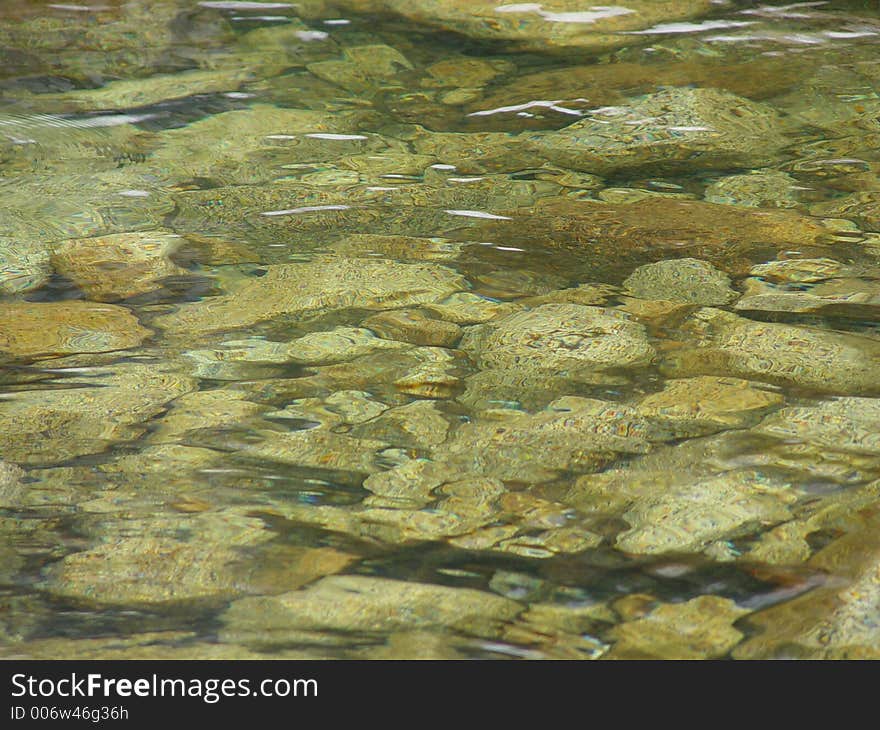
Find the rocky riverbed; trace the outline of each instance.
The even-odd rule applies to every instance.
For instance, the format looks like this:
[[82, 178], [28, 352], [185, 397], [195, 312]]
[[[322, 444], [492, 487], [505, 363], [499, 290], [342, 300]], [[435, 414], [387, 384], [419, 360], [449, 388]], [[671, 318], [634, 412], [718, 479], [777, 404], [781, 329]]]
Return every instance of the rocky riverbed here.
[[0, 8], [0, 505], [0, 658], [529, 658], [533, 659], [878, 658], [880, 455], [880, 139], [880, 14], [869, 4], [845, 0], [798, 4], [664, 0], [591, 7], [571, 0], [516, 4], [446, 0], [305, 0], [263, 11], [254, 4], [161, 0], [77, 6], [13, 1]]

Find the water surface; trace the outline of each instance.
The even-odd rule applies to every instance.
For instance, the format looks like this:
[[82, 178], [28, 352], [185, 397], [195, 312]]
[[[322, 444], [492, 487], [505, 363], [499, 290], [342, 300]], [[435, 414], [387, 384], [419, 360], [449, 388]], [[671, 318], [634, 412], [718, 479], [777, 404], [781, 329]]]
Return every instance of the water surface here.
[[880, 590], [880, 178], [880, 16], [873, 2], [780, 3], [634, 0], [603, 7], [567, 0], [531, 4], [412, 0], [276, 3], [110, 0], [84, 4], [6, 1], [0, 9], [0, 654], [7, 658], [878, 658]]

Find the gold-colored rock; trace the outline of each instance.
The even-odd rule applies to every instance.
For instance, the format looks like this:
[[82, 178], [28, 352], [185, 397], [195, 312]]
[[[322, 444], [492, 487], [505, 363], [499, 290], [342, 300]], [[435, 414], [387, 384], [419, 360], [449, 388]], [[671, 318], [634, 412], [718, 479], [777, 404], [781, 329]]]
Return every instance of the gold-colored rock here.
[[452, 295], [440, 301], [427, 304], [425, 308], [437, 314], [445, 320], [460, 325], [468, 325], [482, 323], [519, 310], [517, 305], [509, 303], [499, 303], [478, 295], [467, 292], [460, 292]]
[[724, 378], [709, 376], [668, 380], [662, 391], [643, 398], [637, 406], [639, 412], [648, 418], [657, 420], [680, 437], [696, 436], [727, 428], [742, 428], [756, 423], [759, 418], [785, 401], [782, 395], [767, 387], [737, 378]]
[[642, 266], [635, 270], [624, 282], [624, 287], [631, 295], [644, 299], [660, 299], [692, 304], [711, 305], [725, 305], [739, 295], [731, 289], [729, 277], [706, 262], [690, 258], [666, 260]]
[[372, 330], [379, 336], [387, 339], [403, 341], [422, 346], [452, 347], [461, 336], [461, 328], [453, 323], [427, 317], [418, 310], [391, 310], [370, 317], [362, 322], [363, 326]]
[[221, 330], [242, 327], [285, 314], [314, 312], [348, 308], [383, 309], [392, 306], [416, 305], [437, 300], [466, 287], [464, 280], [450, 269], [434, 264], [400, 264], [384, 261], [329, 259], [306, 263], [269, 266], [265, 275], [243, 284], [232, 293], [181, 305], [177, 312], [156, 319], [157, 326], [178, 332], [196, 332]]
[[8, 357], [23, 358], [79, 353], [97, 353], [128, 349], [137, 346], [152, 332], [141, 326], [136, 318], [128, 309], [110, 304], [99, 304], [75, 300], [62, 302], [24, 302], [10, 301], [0, 303], [0, 353]]
[[621, 624], [609, 633], [614, 642], [611, 650], [604, 658], [613, 659], [647, 659], [686, 660], [719, 658], [725, 655], [742, 640], [743, 634], [732, 626], [733, 622], [749, 612], [728, 599], [706, 594], [682, 604], [663, 604], [644, 617]]
[[874, 506], [853, 514], [848, 532], [821, 550], [808, 561], [807, 567], [816, 570], [812, 575], [808, 574], [792, 587], [798, 595], [792, 600], [782, 602], [747, 618], [752, 637], [735, 650], [734, 657], [742, 659], [797, 658], [820, 659], [875, 659], [880, 657], [880, 633], [877, 628], [876, 608], [880, 593], [880, 570], [876, 502]]
[[6, 434], [0, 445], [0, 457], [23, 463], [53, 463], [77, 456], [102, 452], [110, 446], [142, 434], [149, 418], [161, 412], [167, 402], [193, 389], [195, 383], [190, 379], [151, 365], [124, 363], [105, 367], [97, 367], [64, 382], [69, 387], [61, 388], [20, 390], [6, 395], [0, 413], [0, 429]]
[[94, 301], [115, 301], [154, 291], [161, 287], [161, 279], [172, 276], [185, 276], [190, 273], [173, 262], [170, 257], [179, 248], [182, 239], [179, 235], [161, 231], [146, 231], [83, 239], [75, 239], [63, 243], [53, 251], [51, 262], [56, 271], [70, 279]]
[[792, 517], [787, 505], [796, 499], [782, 487], [770, 482], [759, 473], [727, 473], [717, 477], [676, 485], [671, 489], [641, 498], [622, 516], [632, 527], [618, 536], [616, 544], [621, 551], [638, 554], [657, 554], [667, 552], [691, 552], [704, 549], [713, 542], [735, 536], [763, 524], [767, 525]]
[[481, 39], [512, 42], [522, 47], [540, 51], [550, 47], [577, 47], [596, 52], [601, 50], [623, 46], [628, 43], [626, 33], [648, 28], [658, 23], [693, 18], [714, 8], [708, 0], [690, 0], [671, 2], [651, 0], [631, 0], [626, 6], [592, 7], [587, 9], [577, 0], [546, 0], [541, 4], [530, 3], [501, 5], [487, 0], [474, 0], [465, 6], [453, 0], [347, 0], [345, 4], [365, 12], [393, 12], [411, 21], [426, 24]]
[[805, 386], [822, 392], [867, 395], [880, 391], [880, 387], [872, 374], [880, 358], [880, 344], [872, 338], [811, 327], [758, 322], [715, 309], [706, 308], [696, 312], [686, 325], [685, 331], [692, 339], [692, 349], [676, 352], [670, 355], [663, 366], [668, 373], [678, 375], [705, 373], [737, 376], [775, 384]]
[[256, 546], [270, 537], [260, 520], [253, 518], [226, 518], [221, 514], [205, 513], [183, 516], [174, 521], [146, 520], [140, 533], [123, 531], [117, 535], [108, 535], [101, 543], [86, 551], [73, 553], [44, 570], [46, 588], [54, 594], [97, 604], [152, 604], [200, 598], [216, 598], [236, 595], [241, 592], [233, 566], [244, 558], [240, 548]]
[[617, 311], [569, 304], [546, 304], [535, 309], [514, 314], [478, 327], [470, 328], [462, 339], [461, 348], [474, 353], [482, 368], [498, 368], [535, 369], [557, 373], [561, 371], [576, 380], [581, 373], [647, 365], [653, 358], [654, 352], [648, 341], [643, 327]]
[[521, 604], [492, 594], [476, 590], [353, 575], [324, 578], [306, 589], [268, 598], [245, 598], [234, 602], [222, 617], [225, 627], [221, 633], [225, 640], [234, 639], [246, 645], [281, 643], [290, 630], [377, 632], [444, 627], [465, 631], [482, 636], [497, 636], [502, 623], [515, 617], [522, 609]]

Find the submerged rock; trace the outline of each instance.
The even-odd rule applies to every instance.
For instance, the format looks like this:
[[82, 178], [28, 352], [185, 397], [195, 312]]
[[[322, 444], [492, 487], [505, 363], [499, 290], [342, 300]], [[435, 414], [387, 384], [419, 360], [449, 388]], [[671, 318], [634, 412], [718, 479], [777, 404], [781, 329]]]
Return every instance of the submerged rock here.
[[3, 236], [0, 240], [0, 295], [14, 294], [38, 288], [47, 282], [51, 275], [51, 266], [49, 260], [49, 252], [44, 246], [34, 243], [17, 241], [12, 237]]
[[642, 266], [635, 270], [623, 283], [626, 290], [635, 297], [705, 305], [724, 305], [737, 297], [738, 293], [731, 289], [729, 277], [706, 262], [689, 258], [662, 261]]
[[773, 162], [787, 142], [781, 132], [782, 120], [773, 108], [720, 90], [684, 87], [666, 90], [638, 99], [627, 106], [602, 108], [591, 112], [591, 116], [558, 131], [537, 133], [528, 138], [533, 150], [555, 164], [602, 175], [643, 168], [657, 168], [669, 171], [739, 167], [760, 167]]
[[[157, 147], [144, 163], [144, 167], [164, 180], [177, 182], [200, 178], [216, 179], [229, 186], [266, 182], [284, 176], [284, 164], [312, 162], [316, 158], [331, 159], [367, 149], [375, 151], [387, 148], [388, 144], [382, 140], [354, 134], [365, 117], [363, 111], [327, 113], [322, 110], [280, 108], [266, 104], [255, 104], [246, 109], [229, 111], [209, 116], [177, 129], [167, 130], [156, 136]], [[234, 140], [235, 144], [218, 144], [218, 140]]]
[[356, 427], [351, 434], [357, 436], [371, 438], [387, 442], [395, 446], [417, 449], [424, 449], [436, 446], [446, 440], [450, 427], [449, 422], [438, 408], [435, 401], [413, 401], [406, 405], [384, 411], [380, 416]]
[[268, 408], [246, 400], [243, 394], [222, 389], [190, 392], [178, 397], [171, 403], [167, 413], [151, 428], [150, 439], [151, 443], [166, 443], [180, 440], [189, 432], [203, 429], [224, 428], [247, 423], [269, 412]]
[[0, 357], [25, 358], [80, 353], [101, 353], [132, 348], [138, 345], [151, 334], [128, 309], [110, 304], [99, 304], [76, 300], [59, 302], [33, 302], [11, 301], [0, 303]]
[[778, 284], [765, 281], [759, 278], [749, 278], [743, 283], [744, 295], [736, 304], [736, 310], [782, 312], [816, 312], [829, 316], [840, 316], [860, 320], [880, 312], [880, 281], [861, 277], [845, 278], [841, 276], [814, 282], [799, 282], [791, 284]]
[[194, 388], [194, 381], [179, 374], [146, 364], [123, 363], [116, 365], [90, 368], [87, 373], [76, 373], [74, 377], [64, 380], [65, 388], [35, 388], [7, 393], [0, 414], [0, 428], [6, 435], [0, 444], [0, 458], [30, 464], [58, 462], [77, 456], [102, 452], [110, 446], [140, 435], [147, 420], [162, 411], [166, 403]]
[[729, 374], [781, 385], [794, 385], [828, 393], [869, 395], [880, 391], [880, 386], [873, 375], [880, 360], [880, 342], [872, 338], [815, 328], [758, 322], [716, 309], [704, 308], [695, 313], [683, 328], [692, 348], [672, 354], [663, 364], [666, 371], [677, 375], [703, 373]]
[[[826, 536], [861, 528], [865, 514], [869, 514], [880, 498], [880, 482], [876, 481], [862, 486], [849, 486], [811, 497], [799, 505], [794, 519], [783, 523], [762, 534], [743, 555], [743, 560], [752, 562], [783, 566], [801, 566], [818, 550], [824, 547], [821, 542], [817, 544], [813, 538], [817, 536]], [[804, 575], [805, 587], [809, 587], [809, 573]]]
[[245, 598], [234, 602], [222, 616], [224, 627], [221, 633], [224, 641], [235, 641], [249, 646], [270, 645], [284, 642], [286, 635], [304, 630], [319, 632], [382, 632], [439, 627], [444, 627], [480, 636], [497, 636], [504, 622], [512, 620], [523, 608], [519, 603], [490, 593], [469, 589], [352, 575], [325, 578], [306, 589], [268, 598]]
[[461, 326], [483, 323], [513, 312], [517, 311], [521, 308], [515, 304], [498, 302], [470, 292], [459, 292], [439, 301], [427, 304], [425, 308], [447, 321]]
[[426, 24], [480, 39], [511, 42], [522, 48], [544, 51], [549, 47], [569, 48], [576, 47], [595, 52], [627, 45], [630, 41], [628, 33], [646, 29], [658, 23], [684, 20], [698, 16], [714, 8], [709, 0], [678, 0], [674, 2], [658, 2], [654, 0], [630, 0], [626, 6], [588, 7], [577, 0], [546, 0], [542, 3], [502, 4], [485, 0], [474, 0], [465, 6], [453, 0], [346, 0], [342, 5], [361, 12], [392, 12], [414, 22]]
[[784, 400], [782, 395], [761, 384], [737, 378], [725, 378], [710, 376], [668, 380], [662, 391], [646, 396], [635, 406], [640, 414], [668, 429], [679, 438], [699, 436], [726, 429], [747, 427], [754, 424], [767, 413], [783, 404]]
[[0, 461], [0, 507], [10, 508], [18, 506], [26, 489], [25, 485], [21, 481], [25, 474], [23, 470], [16, 465]]
[[609, 633], [614, 645], [605, 658], [610, 659], [690, 660], [722, 658], [744, 638], [743, 633], [733, 627], [734, 622], [750, 612], [729, 599], [710, 595], [705, 595], [680, 604], [662, 604], [643, 617], [617, 626]]
[[352, 92], [359, 93], [374, 91], [394, 81], [402, 71], [414, 69], [412, 63], [397, 50], [388, 45], [353, 46], [343, 49], [343, 58], [319, 61], [307, 65], [309, 72], [322, 79]]
[[482, 368], [516, 368], [522, 370], [534, 369], [566, 375], [574, 379], [598, 371], [648, 365], [654, 357], [654, 352], [648, 341], [644, 328], [624, 315], [611, 310], [570, 304], [546, 304], [531, 310], [513, 314], [490, 324], [468, 329], [461, 343], [461, 349], [472, 353]]
[[70, 554], [44, 571], [45, 587], [53, 594], [100, 604], [154, 603], [229, 596], [239, 593], [234, 565], [245, 557], [241, 549], [258, 545], [271, 537], [258, 518], [226, 518], [221, 514], [207, 514], [178, 518], [145, 520], [136, 531], [133, 525], [119, 525], [117, 534], [108, 536], [98, 545], [88, 550]]
[[831, 399], [814, 406], [794, 406], [785, 408], [773, 414], [752, 429], [752, 433], [768, 436], [786, 444], [792, 454], [807, 448], [820, 452], [833, 451], [867, 456], [880, 457], [880, 399], [847, 397]]
[[659, 436], [634, 410], [599, 400], [571, 397], [565, 397], [550, 403], [546, 409], [533, 415], [509, 409], [500, 409], [484, 412], [481, 417], [459, 427], [447, 442], [435, 452], [435, 456], [463, 471], [482, 474], [505, 480], [539, 483], [567, 471], [583, 472], [594, 471], [614, 460], [618, 455], [645, 453], [650, 449], [650, 441]]
[[185, 276], [190, 273], [173, 262], [170, 257], [181, 246], [181, 236], [163, 231], [145, 231], [84, 239], [76, 239], [65, 242], [56, 247], [51, 258], [52, 265], [58, 273], [72, 280], [92, 301], [115, 301], [161, 289], [161, 280], [166, 277]]
[[880, 231], [880, 194], [874, 191], [867, 192], [856, 192], [841, 198], [837, 198], [830, 201], [815, 204], [809, 208], [812, 215], [841, 218], [850, 220], [862, 226], [864, 230], [873, 231]]
[[[798, 586], [802, 595], [748, 616], [751, 638], [735, 649], [734, 659], [796, 658], [801, 659], [877, 659], [880, 655], [880, 632], [876, 618], [880, 595], [880, 551], [875, 500], [871, 506], [852, 515], [848, 533], [836, 539], [813, 556], [805, 566], [815, 572]], [[834, 576], [830, 581], [825, 575]]]
[[410, 306], [438, 300], [456, 291], [468, 288], [465, 280], [452, 270], [436, 264], [400, 264], [386, 261], [352, 260], [330, 258], [304, 263], [267, 266], [265, 275], [241, 284], [232, 293], [180, 305], [177, 312], [157, 318], [156, 325], [170, 331], [180, 333], [206, 332], [243, 327], [286, 314], [300, 314], [352, 308], [383, 309], [392, 306]]
[[797, 194], [801, 187], [797, 181], [785, 172], [774, 170], [759, 170], [748, 174], [728, 176], [720, 179], [707, 187], [704, 198], [708, 202], [749, 207], [766, 208], [795, 208], [800, 205]]
[[461, 338], [461, 328], [454, 323], [427, 317], [418, 310], [393, 310], [374, 315], [365, 320], [362, 324], [375, 332], [378, 336], [391, 340], [397, 340], [423, 346], [451, 347]]
[[368, 328], [338, 327], [330, 331], [310, 333], [290, 342], [287, 347], [288, 361], [305, 364], [326, 364], [349, 361], [370, 354], [404, 349], [400, 343], [386, 340], [375, 336]]
[[810, 255], [827, 255], [827, 246], [844, 241], [852, 243], [863, 237], [850, 226], [844, 231], [838, 221], [830, 223], [790, 211], [746, 208], [682, 199], [650, 198], [637, 203], [615, 204], [556, 196], [550, 199], [537, 200], [529, 209], [506, 208], [498, 211], [512, 220], [486, 220], [467, 233], [471, 239], [500, 240], [530, 245], [537, 239], [549, 248], [576, 251], [578, 264], [592, 280], [605, 277], [612, 282], [626, 266], [633, 268], [649, 261], [686, 255], [706, 261], [732, 275], [742, 274], [777, 251], [796, 249]]
[[666, 491], [640, 496], [623, 517], [632, 527], [618, 536], [616, 544], [621, 551], [638, 554], [655, 554], [669, 552], [696, 552], [709, 547], [711, 543], [744, 534], [761, 526], [790, 518], [791, 514], [787, 505], [795, 498], [785, 493], [786, 486], [773, 483], [756, 472], [727, 473], [713, 478], [668, 484]]

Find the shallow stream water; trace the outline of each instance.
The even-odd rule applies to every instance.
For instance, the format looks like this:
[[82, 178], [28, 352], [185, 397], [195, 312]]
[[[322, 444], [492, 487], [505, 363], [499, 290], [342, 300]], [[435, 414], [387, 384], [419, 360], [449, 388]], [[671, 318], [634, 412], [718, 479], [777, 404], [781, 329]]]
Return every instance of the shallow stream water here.
[[575, 0], [516, 3], [481, 0], [304, 0], [294, 3], [95, 0], [86, 4], [4, 0], [0, 13], [0, 658], [399, 658], [590, 659], [677, 658], [880, 658], [880, 9], [868, 1], [627, 0], [602, 7]]

